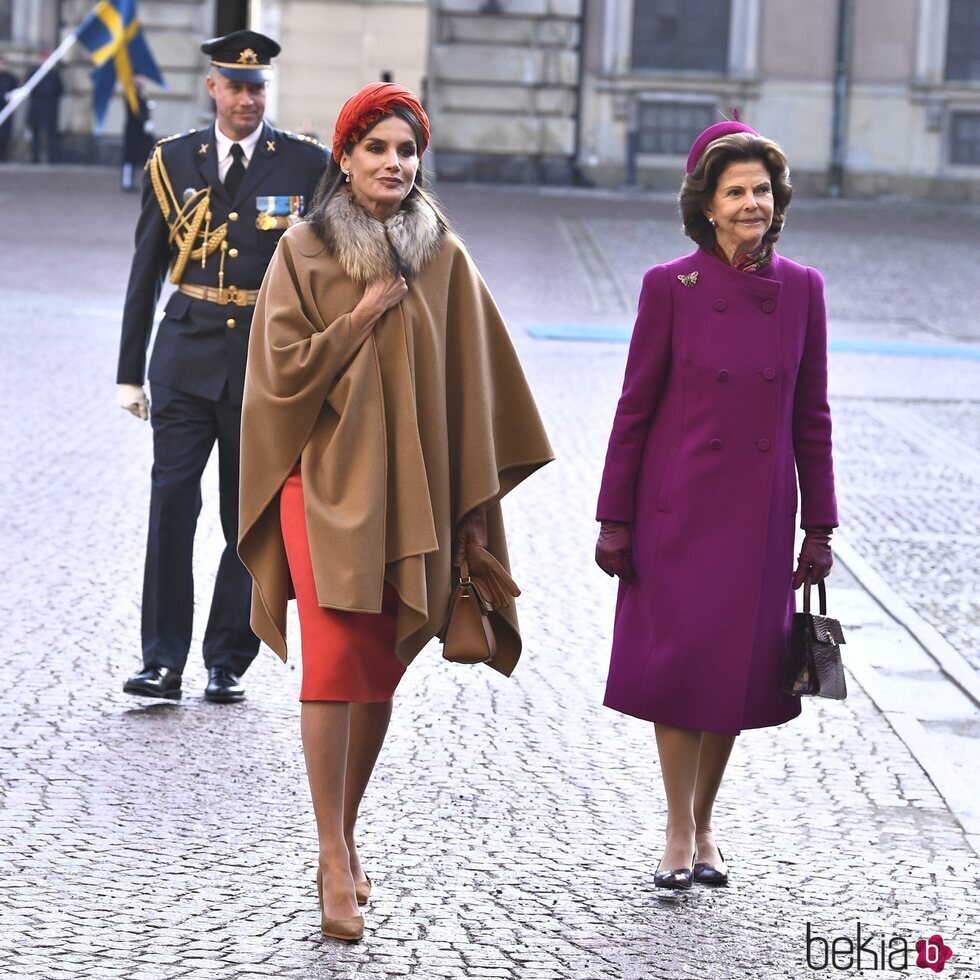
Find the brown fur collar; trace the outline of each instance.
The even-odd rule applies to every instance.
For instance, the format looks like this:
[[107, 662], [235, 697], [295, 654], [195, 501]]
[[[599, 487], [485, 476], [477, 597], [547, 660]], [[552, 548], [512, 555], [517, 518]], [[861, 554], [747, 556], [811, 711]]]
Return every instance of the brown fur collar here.
[[415, 276], [435, 257], [442, 243], [445, 227], [426, 199], [418, 194], [413, 194], [403, 202], [401, 209], [385, 222], [376, 219], [354, 201], [349, 189], [341, 187], [327, 203], [322, 237], [332, 255], [338, 260], [345, 272], [356, 283], [366, 283], [401, 273], [407, 276]]

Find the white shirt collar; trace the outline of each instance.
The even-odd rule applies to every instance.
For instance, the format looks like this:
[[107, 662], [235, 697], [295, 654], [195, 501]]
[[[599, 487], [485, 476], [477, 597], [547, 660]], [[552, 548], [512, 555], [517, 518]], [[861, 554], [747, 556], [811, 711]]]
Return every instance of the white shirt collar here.
[[[214, 128], [216, 149], [219, 165], [225, 161], [230, 155], [230, 148], [235, 141], [226, 136], [220, 129], [219, 125], [215, 121]], [[238, 141], [244, 153], [244, 165], [247, 167], [261, 134], [264, 125], [260, 122], [254, 131], [243, 139]]]

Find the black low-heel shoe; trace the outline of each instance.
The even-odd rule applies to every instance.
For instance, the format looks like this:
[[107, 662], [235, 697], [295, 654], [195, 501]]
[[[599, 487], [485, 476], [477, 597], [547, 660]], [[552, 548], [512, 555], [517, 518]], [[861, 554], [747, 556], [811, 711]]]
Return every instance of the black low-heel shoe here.
[[147, 697], [177, 700], [181, 698], [181, 673], [167, 667], [149, 667], [130, 677], [124, 684], [123, 689], [125, 693], [140, 695]]
[[[701, 884], [720, 886], [728, 884], [729, 877], [727, 869], [723, 870], [713, 865], [702, 862], [696, 862], [693, 867], [693, 880]], [[719, 854], [723, 864], [725, 859], [719, 848]]]
[[[675, 890], [686, 890], [692, 887], [694, 872], [693, 867], [666, 871], [662, 871], [658, 868], [655, 872], [654, 883], [656, 887]], [[694, 856], [692, 856], [692, 866], [694, 861]]]

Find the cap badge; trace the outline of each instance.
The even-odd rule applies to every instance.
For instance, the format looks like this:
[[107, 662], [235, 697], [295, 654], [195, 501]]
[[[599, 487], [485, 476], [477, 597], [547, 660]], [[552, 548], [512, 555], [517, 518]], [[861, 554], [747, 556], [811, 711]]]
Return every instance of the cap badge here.
[[238, 59], [238, 64], [253, 65], [258, 64], [258, 56], [254, 50], [250, 48], [246, 48], [240, 52]]
[[689, 274], [677, 276], [678, 280], [685, 286], [693, 288], [697, 282], [698, 272], [695, 271]]

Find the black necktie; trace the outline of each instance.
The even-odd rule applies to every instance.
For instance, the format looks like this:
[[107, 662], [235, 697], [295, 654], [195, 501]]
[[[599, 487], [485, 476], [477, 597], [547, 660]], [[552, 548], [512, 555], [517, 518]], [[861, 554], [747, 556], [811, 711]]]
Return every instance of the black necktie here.
[[239, 143], [233, 143], [229, 151], [233, 161], [224, 179], [224, 185], [230, 197], [234, 198], [240, 185], [245, 172], [245, 167], [243, 161], [244, 155], [244, 151]]

